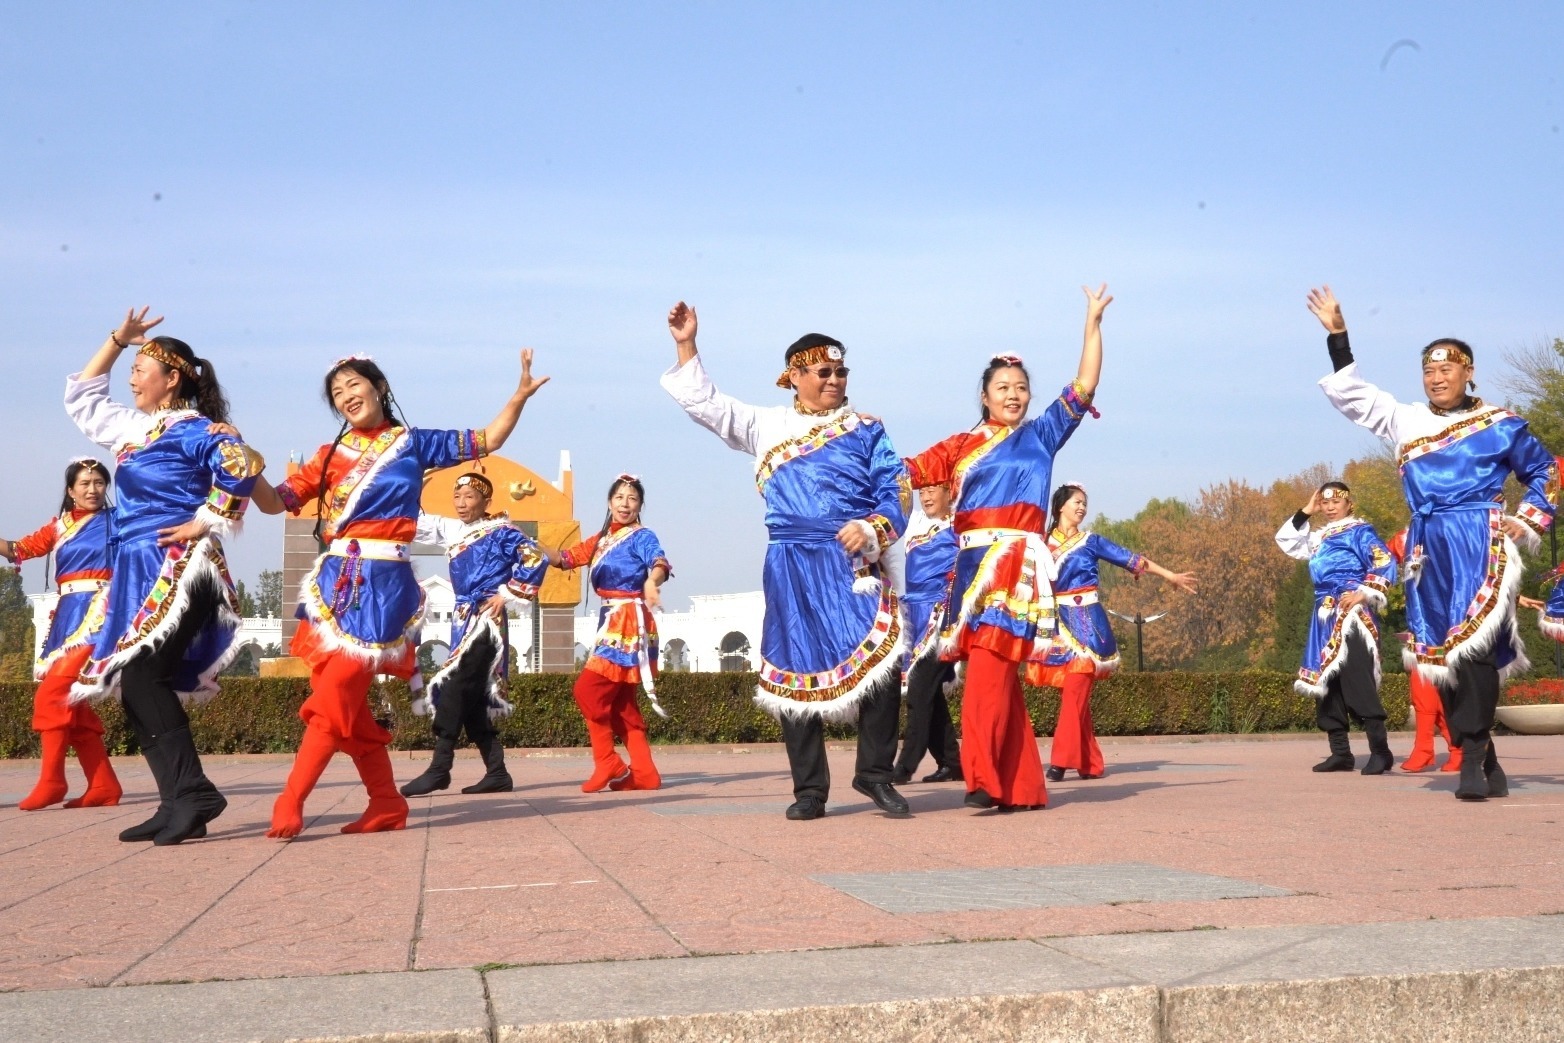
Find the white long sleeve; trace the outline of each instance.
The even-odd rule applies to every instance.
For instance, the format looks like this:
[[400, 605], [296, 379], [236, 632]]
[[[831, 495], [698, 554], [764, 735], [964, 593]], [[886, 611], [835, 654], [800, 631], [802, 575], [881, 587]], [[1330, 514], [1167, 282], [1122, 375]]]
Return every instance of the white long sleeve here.
[[687, 363], [670, 367], [660, 378], [661, 385], [697, 423], [716, 434], [731, 448], [753, 455], [757, 455], [757, 408], [718, 392], [697, 355]]
[[1400, 443], [1405, 425], [1401, 415], [1405, 409], [1393, 396], [1364, 380], [1355, 362], [1319, 380], [1319, 384], [1334, 407], [1354, 423], [1369, 430], [1379, 437], [1393, 444]]
[[1306, 522], [1301, 528], [1294, 524], [1294, 519], [1290, 517], [1282, 525], [1276, 533], [1275, 539], [1281, 550], [1289, 556], [1298, 560], [1307, 561], [1312, 558], [1314, 548], [1310, 530]]
[[136, 409], [113, 401], [108, 395], [109, 375], [105, 373], [93, 378], [82, 379], [79, 372], [67, 376], [64, 404], [70, 418], [87, 438], [102, 448], [112, 451], [145, 435], [150, 425], [150, 416]]

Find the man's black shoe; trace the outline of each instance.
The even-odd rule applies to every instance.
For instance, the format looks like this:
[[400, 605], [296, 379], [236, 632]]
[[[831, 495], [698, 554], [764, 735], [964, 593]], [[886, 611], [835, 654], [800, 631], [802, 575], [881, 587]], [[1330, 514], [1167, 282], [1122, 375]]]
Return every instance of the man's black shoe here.
[[901, 785], [911, 783], [913, 775], [911, 771], [897, 768], [893, 774], [892, 781], [892, 785]]
[[910, 808], [906, 800], [897, 792], [892, 784], [883, 782], [868, 782], [855, 777], [851, 785], [854, 790], [868, 797], [884, 812], [893, 817], [906, 817], [910, 815]]
[[806, 796], [798, 799], [787, 809], [785, 815], [788, 820], [799, 821], [813, 820], [825, 816], [825, 802], [816, 797]]
[[929, 783], [936, 783], [952, 781], [965, 781], [961, 769], [945, 766], [941, 766], [934, 772], [922, 778], [920, 782]]
[[1059, 782], [1064, 780], [1065, 776], [1065, 769], [1050, 765], [1045, 772], [1046, 780], [1052, 782]]
[[965, 794], [964, 805], [969, 808], [984, 810], [994, 807], [995, 801], [985, 790], [978, 789]]

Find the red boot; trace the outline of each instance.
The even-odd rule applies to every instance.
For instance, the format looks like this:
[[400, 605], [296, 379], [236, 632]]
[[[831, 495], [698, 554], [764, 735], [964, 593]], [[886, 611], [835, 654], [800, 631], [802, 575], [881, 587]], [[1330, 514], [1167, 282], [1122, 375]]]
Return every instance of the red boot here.
[[1414, 671], [1409, 678], [1409, 693], [1415, 717], [1415, 738], [1412, 752], [1402, 764], [1401, 769], [1407, 772], [1421, 772], [1431, 767], [1435, 760], [1433, 739], [1436, 723], [1442, 723], [1442, 709], [1439, 694], [1432, 684]]
[[585, 793], [599, 792], [610, 785], [613, 781], [625, 776], [628, 769], [624, 761], [616, 752], [614, 737], [607, 725], [586, 718], [585, 723], [590, 737], [594, 763], [594, 769], [590, 778], [581, 784], [581, 791]]
[[322, 728], [306, 727], [299, 749], [284, 788], [274, 802], [270, 829], [266, 835], [271, 838], [286, 839], [297, 836], [303, 829], [303, 804], [338, 748], [335, 739]]
[[18, 809], [25, 811], [38, 810], [59, 802], [65, 798], [68, 790], [65, 775], [65, 759], [67, 747], [67, 730], [63, 728], [51, 728], [40, 732], [42, 755], [39, 778], [32, 791], [18, 803]]
[[661, 785], [661, 777], [654, 763], [645, 728], [628, 730], [625, 736], [625, 745], [630, 755], [630, 765], [628, 774], [609, 783], [609, 788], [616, 791], [633, 790], [658, 790]]
[[341, 832], [345, 834], [400, 830], [405, 827], [409, 811], [409, 806], [396, 787], [393, 769], [385, 745], [355, 741], [350, 745], [344, 743], [344, 748], [352, 755], [355, 765], [370, 797], [369, 805], [358, 820], [342, 827]]
[[107, 755], [100, 733], [89, 729], [73, 728], [70, 733], [70, 743], [76, 749], [79, 761], [88, 781], [88, 788], [80, 797], [67, 801], [64, 806], [68, 808], [117, 806], [123, 791]]

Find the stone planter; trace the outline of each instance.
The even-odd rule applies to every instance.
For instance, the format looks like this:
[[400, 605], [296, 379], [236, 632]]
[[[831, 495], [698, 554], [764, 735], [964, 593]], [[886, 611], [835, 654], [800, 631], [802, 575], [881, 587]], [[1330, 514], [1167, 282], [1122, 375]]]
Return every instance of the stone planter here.
[[1540, 704], [1542, 705], [1499, 706], [1496, 712], [1497, 721], [1513, 732], [1532, 735], [1555, 734], [1564, 734], [1564, 704]]

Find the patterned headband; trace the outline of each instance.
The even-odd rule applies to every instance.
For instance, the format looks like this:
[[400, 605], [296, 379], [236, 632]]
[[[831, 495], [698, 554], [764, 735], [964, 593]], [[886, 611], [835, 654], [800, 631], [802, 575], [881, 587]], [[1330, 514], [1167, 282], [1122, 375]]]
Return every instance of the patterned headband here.
[[478, 487], [486, 498], [492, 498], [493, 492], [493, 484], [484, 476], [474, 472], [469, 472], [458, 477], [455, 482], [455, 487], [460, 488], [466, 486]]
[[788, 367], [777, 379], [776, 384], [779, 388], [791, 389], [790, 375], [793, 368], [803, 369], [822, 363], [837, 363], [842, 361], [845, 355], [845, 349], [834, 345], [820, 345], [798, 351], [787, 358]]
[[1445, 343], [1430, 348], [1423, 353], [1423, 364], [1440, 363], [1448, 361], [1470, 366], [1473, 360], [1470, 355], [1457, 346]]
[[1350, 498], [1350, 490], [1332, 488], [1323, 488], [1320, 492], [1320, 498], [1323, 500], [1330, 500], [1340, 498]]
[[197, 379], [197, 375], [194, 365], [155, 341], [149, 341], [140, 346], [139, 352], [169, 368], [177, 370], [193, 381]]

